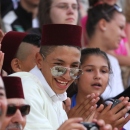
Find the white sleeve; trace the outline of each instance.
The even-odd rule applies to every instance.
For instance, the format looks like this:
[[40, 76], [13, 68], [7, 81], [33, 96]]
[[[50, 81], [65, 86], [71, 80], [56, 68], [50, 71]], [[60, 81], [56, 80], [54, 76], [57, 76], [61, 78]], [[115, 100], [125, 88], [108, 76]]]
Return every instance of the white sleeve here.
[[32, 84], [31, 82], [27, 81], [27, 82], [25, 81], [23, 82], [24, 94], [26, 102], [26, 103], [30, 104], [31, 107], [29, 115], [27, 116], [27, 120], [26, 125], [24, 130], [55, 130], [48, 120], [45, 115], [45, 110], [43, 108], [44, 102], [40, 94], [40, 92], [37, 88], [36, 84]]

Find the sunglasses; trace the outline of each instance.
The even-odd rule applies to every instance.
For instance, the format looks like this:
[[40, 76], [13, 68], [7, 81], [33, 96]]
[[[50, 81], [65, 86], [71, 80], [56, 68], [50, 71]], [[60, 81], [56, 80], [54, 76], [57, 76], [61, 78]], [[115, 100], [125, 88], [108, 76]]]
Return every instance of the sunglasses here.
[[111, 8], [107, 11], [105, 12], [108, 13], [112, 11], [112, 10], [116, 10], [118, 12], [122, 12], [123, 11], [121, 7], [120, 7], [116, 4], [115, 4], [111, 7], [113, 8]]
[[11, 116], [15, 114], [18, 108], [20, 111], [22, 116], [28, 115], [30, 111], [30, 105], [24, 105], [18, 106], [12, 105], [8, 105], [7, 110], [6, 116]]
[[76, 79], [80, 77], [83, 73], [81, 69], [74, 68], [70, 68], [61, 66], [55, 66], [51, 68], [51, 73], [54, 77], [58, 77], [64, 75], [67, 71], [68, 69], [69, 71], [70, 76], [72, 79]]
[[121, 7], [120, 7], [116, 4], [114, 4], [111, 8], [106, 11], [104, 11], [106, 14], [114, 10], [115, 10], [120, 13], [123, 11]]
[[112, 7], [107, 10], [104, 10], [103, 8], [102, 12], [105, 16], [107, 20], [110, 20], [110, 18], [108, 14], [112, 11], [116, 10], [117, 12], [121, 13], [122, 12], [122, 8], [121, 8], [116, 4], [115, 3]]

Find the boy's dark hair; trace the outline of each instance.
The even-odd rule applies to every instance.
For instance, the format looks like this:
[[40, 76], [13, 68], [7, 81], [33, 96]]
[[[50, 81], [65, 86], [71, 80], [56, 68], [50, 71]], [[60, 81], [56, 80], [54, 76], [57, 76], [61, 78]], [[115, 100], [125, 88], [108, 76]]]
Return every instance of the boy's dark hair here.
[[23, 42], [25, 42], [31, 44], [35, 46], [40, 47], [41, 37], [39, 35], [33, 34], [27, 34], [22, 41]]

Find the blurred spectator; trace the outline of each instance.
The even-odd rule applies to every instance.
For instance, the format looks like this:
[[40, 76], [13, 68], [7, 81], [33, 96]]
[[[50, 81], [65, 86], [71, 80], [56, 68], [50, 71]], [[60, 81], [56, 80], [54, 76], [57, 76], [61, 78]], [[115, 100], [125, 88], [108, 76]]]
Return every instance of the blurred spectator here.
[[[38, 51], [39, 53], [40, 47], [40, 42], [41, 38], [38, 36], [34, 34], [29, 34], [20, 32], [10, 31], [4, 37], [1, 43], [2, 45], [1, 49], [3, 53], [5, 53], [4, 61], [3, 66], [3, 70], [5, 70], [8, 74], [12, 74], [10, 73], [14, 72], [29, 71], [36, 65], [35, 56]], [[13, 41], [15, 42], [11, 42], [11, 39], [15, 40]], [[10, 49], [11, 48], [13, 49]]]
[[124, 5], [124, 13], [126, 17], [126, 33], [128, 40], [129, 46], [130, 44], [130, 0], [125, 0]]
[[[111, 50], [113, 50], [119, 47], [119, 41], [123, 38], [125, 37], [124, 26], [125, 28], [125, 18], [120, 7], [116, 5], [111, 6], [111, 5], [100, 3], [102, 4], [96, 4], [98, 5], [94, 6], [88, 10], [88, 20], [86, 26], [87, 33], [89, 37], [89, 41], [88, 46], [92, 48], [93, 47], [97, 47], [101, 49], [103, 51], [107, 52]], [[102, 96], [103, 96], [104, 99], [108, 98], [113, 97], [120, 93], [124, 90], [123, 84], [121, 76], [121, 72], [119, 64], [117, 59], [113, 56], [108, 54], [108, 57], [110, 61], [113, 74], [113, 75], [110, 76], [111, 81]]]
[[1, 76], [0, 77], [0, 130], [1, 130], [1, 125], [4, 119], [6, 114], [7, 102], [6, 98], [5, 89]]
[[25, 102], [23, 90], [22, 85], [21, 79], [18, 77], [3, 77], [3, 79], [5, 86], [6, 93], [7, 97], [7, 101], [8, 105], [5, 120], [4, 118], [2, 125], [2, 129], [0, 130], [23, 130], [24, 126], [25, 128], [26, 120], [26, 115], [28, 115], [30, 111], [30, 105], [26, 104]]
[[[130, 61], [128, 60], [130, 57], [130, 50], [128, 42], [128, 39], [126, 38], [122, 38], [119, 42], [119, 46], [116, 50], [112, 50], [107, 53], [109, 53], [118, 59], [120, 66], [122, 66], [124, 67], [121, 67], [122, 71], [123, 82], [125, 87], [128, 87], [128, 80], [130, 73], [129, 69], [130, 63]], [[83, 28], [83, 44], [82, 42], [83, 47], [87, 47], [88, 43], [88, 36], [85, 29], [85, 25], [88, 20], [88, 17], [86, 16], [81, 19], [81, 24]], [[91, 4], [94, 4], [92, 3], [97, 2], [97, 4], [105, 2], [111, 5], [112, 5], [116, 2], [120, 5], [122, 3], [126, 3], [122, 1], [123, 2], [116, 0], [110, 0], [112, 1], [106, 0], [89, 0], [90, 7], [91, 9]], [[127, 2], [129, 3], [128, 0]], [[128, 8], [129, 10], [129, 5]], [[129, 13], [128, 14], [129, 16]]]
[[87, 11], [89, 6], [88, 1], [89, 0], [78, 0], [79, 4], [79, 8], [80, 16], [81, 18], [87, 15]]
[[71, 24], [75, 25], [78, 24], [78, 20], [79, 14], [78, 16], [79, 11], [78, 4], [78, 0], [68, 0], [70, 1], [62, 0], [63, 1], [59, 0], [40, 0], [38, 13], [39, 27], [40, 28], [35, 28], [28, 31], [31, 33], [35, 33], [41, 35], [41, 30], [43, 25], [48, 24]]
[[[82, 43], [83, 47], [82, 45], [83, 49], [85, 47], [87, 47], [88, 43], [88, 38], [87, 33], [85, 27], [86, 29], [86, 23], [88, 19], [87, 13], [86, 16], [82, 17], [81, 18], [80, 22], [83, 30], [83, 38]], [[93, 5], [95, 3], [99, 3], [102, 2], [103, 3], [104, 2], [111, 5], [115, 4], [118, 0], [88, 0], [89, 6], [90, 9], [92, 4]], [[95, 4], [95, 5], [96, 5], [97, 4]]]
[[[2, 19], [10, 10], [13, 10], [13, 4], [12, 0], [1, 0], [1, 15]], [[8, 5], [8, 6], [7, 7], [7, 5]]]
[[[11, 11], [5, 11], [6, 14], [2, 17], [4, 28], [5, 26], [5, 31], [7, 32], [12, 30], [22, 32], [26, 31], [31, 28], [33, 27], [37, 27], [39, 26], [38, 23], [37, 17], [38, 9], [39, 1], [41, 0], [20, 0], [19, 4], [18, 2], [18, 7], [15, 9], [11, 9], [14, 8], [12, 3], [11, 5], [10, 3], [11, 6], [12, 7], [8, 9]], [[7, 3], [6, 4], [7, 6]]]

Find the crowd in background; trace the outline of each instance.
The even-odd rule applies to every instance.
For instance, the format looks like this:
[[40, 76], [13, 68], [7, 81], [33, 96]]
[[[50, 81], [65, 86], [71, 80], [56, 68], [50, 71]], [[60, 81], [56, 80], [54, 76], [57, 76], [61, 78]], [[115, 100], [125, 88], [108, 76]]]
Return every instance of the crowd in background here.
[[[6, 102], [0, 110], [3, 111], [3, 116], [0, 117], [4, 124], [0, 124], [2, 130], [14, 130], [15, 128], [29, 130], [40, 130], [44, 129], [49, 130], [85, 130], [85, 127], [78, 122], [94, 122], [98, 125], [100, 130], [130, 130], [130, 117], [129, 113], [130, 107], [129, 92], [128, 94], [130, 83], [130, 4], [130, 0], [2, 0], [1, 3], [0, 32], [0, 49], [0, 64], [1, 76], [5, 78], [0, 78], [2, 90], [2, 102]], [[112, 104], [106, 105], [106, 102], [111, 100], [114, 101], [118, 96], [118, 100], [116, 100], [119, 104], [113, 107]], [[18, 114], [17, 109], [19, 109], [22, 116], [14, 115], [17, 117], [12, 117], [15, 113]], [[5, 94], [7, 97], [7, 103], [5, 100]], [[11, 98], [18, 98], [15, 101]], [[5, 86], [6, 93], [3, 91]], [[7, 87], [10, 83], [10, 89]], [[28, 88], [31, 83], [32, 87]], [[41, 86], [45, 86], [44, 90]], [[6, 114], [5, 121], [3, 119]], [[20, 90], [17, 89], [20, 85]], [[16, 91], [12, 91], [14, 88]], [[73, 32], [70, 28], [74, 30]]]

